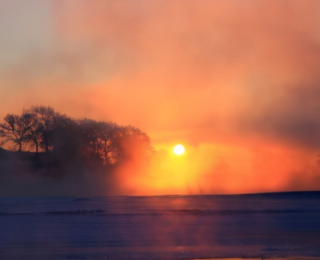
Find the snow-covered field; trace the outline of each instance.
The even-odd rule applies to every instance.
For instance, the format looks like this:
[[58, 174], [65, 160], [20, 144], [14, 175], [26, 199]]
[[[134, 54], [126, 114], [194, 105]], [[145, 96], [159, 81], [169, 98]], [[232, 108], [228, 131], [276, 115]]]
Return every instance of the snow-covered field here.
[[0, 260], [22, 259], [24, 260], [55, 259], [180, 259], [220, 257], [315, 257], [320, 256], [320, 192], [305, 193], [268, 194], [221, 196], [210, 195], [192, 196], [114, 197], [72, 198], [0, 198]]

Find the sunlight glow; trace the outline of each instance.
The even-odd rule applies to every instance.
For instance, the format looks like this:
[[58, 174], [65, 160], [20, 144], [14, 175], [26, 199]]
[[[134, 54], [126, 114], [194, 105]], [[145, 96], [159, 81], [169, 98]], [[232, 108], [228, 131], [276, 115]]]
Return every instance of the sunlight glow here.
[[176, 155], [180, 155], [184, 154], [185, 150], [184, 146], [180, 144], [177, 144], [174, 148], [173, 150]]

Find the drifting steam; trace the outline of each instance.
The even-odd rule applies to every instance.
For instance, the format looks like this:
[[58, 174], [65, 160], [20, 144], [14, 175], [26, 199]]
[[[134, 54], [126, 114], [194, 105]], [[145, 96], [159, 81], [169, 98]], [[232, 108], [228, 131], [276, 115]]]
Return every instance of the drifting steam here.
[[[285, 190], [306, 190], [319, 189], [319, 166], [318, 157], [320, 145], [319, 58], [319, 29], [314, 25], [319, 23], [320, 2], [311, 0], [274, 1], [252, 0], [241, 2], [236, 0], [216, 1], [209, 0], [163, 1], [88, 1], [49, 1], [31, 0], [21, 9], [17, 2], [0, 0], [0, 27], [3, 32], [0, 37], [3, 55], [0, 64], [0, 93], [2, 100], [0, 107], [1, 119], [8, 110], [16, 113], [33, 104], [44, 104], [52, 106], [75, 118], [91, 118], [97, 121], [114, 121], [121, 125], [135, 125], [147, 132], [157, 152], [151, 161], [142, 167], [131, 164], [121, 165], [112, 180], [119, 185], [118, 193], [125, 194], [209, 193], [228, 193]], [[185, 144], [187, 153], [177, 159], [169, 152], [177, 141]]]

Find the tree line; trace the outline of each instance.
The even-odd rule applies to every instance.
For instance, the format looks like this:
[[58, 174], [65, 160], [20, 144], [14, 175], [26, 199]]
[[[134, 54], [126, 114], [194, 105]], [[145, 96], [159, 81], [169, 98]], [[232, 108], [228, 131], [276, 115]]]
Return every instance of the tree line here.
[[74, 119], [64, 114], [56, 112], [52, 107], [40, 106], [33, 106], [28, 109], [24, 109], [20, 115], [14, 114], [8, 114], [4, 117], [4, 121], [0, 125], [0, 145], [7, 143], [12, 149], [18, 152], [28, 151], [34, 153], [36, 156], [40, 154], [49, 154], [61, 160], [71, 160], [77, 158], [78, 160], [97, 163], [106, 165], [119, 163], [123, 161], [134, 160], [145, 160], [152, 155], [153, 151], [149, 137], [139, 129], [131, 126], [120, 126], [111, 122], [104, 122], [87, 119]]

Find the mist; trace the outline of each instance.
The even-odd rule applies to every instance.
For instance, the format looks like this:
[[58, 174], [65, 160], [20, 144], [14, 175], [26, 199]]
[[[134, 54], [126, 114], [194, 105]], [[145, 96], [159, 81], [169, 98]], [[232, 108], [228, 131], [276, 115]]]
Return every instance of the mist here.
[[[225, 1], [199, 0], [173, 1], [169, 3], [158, 0], [112, 1], [47, 1], [31, 0], [24, 9], [18, 8], [18, 2], [1, 0], [1, 10], [5, 10], [10, 16], [0, 15], [1, 41], [6, 43], [3, 47], [4, 58], [0, 62], [0, 80], [1, 88], [0, 119], [8, 111], [19, 112], [25, 107], [35, 104], [49, 105], [74, 117], [86, 117], [98, 120], [114, 121], [120, 124], [137, 126], [148, 134], [157, 152], [154, 158], [142, 168], [129, 164], [118, 169], [109, 187], [118, 187], [109, 194], [143, 195], [180, 193], [187, 194], [224, 193], [237, 193], [291, 190], [312, 190], [320, 188], [318, 155], [320, 146], [319, 63], [320, 59], [318, 17], [320, 3], [316, 0], [270, 0]], [[177, 158], [171, 152], [174, 143], [184, 143], [187, 153]], [[29, 39], [26, 43], [20, 39]]]

